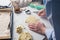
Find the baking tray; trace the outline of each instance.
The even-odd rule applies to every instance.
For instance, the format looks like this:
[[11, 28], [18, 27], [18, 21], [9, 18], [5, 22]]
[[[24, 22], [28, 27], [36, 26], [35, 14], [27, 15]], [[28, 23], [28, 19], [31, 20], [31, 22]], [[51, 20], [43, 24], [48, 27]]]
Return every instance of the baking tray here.
[[[11, 14], [11, 11], [7, 12], [10, 16], [9, 17], [10, 19], [9, 19], [9, 23], [7, 29], [9, 29], [10, 30], [12, 21], [11, 21], [11, 15], [13, 15]], [[10, 39], [12, 37], [10, 36], [8, 38], [3, 36], [1, 39]], [[1, 13], [4, 13], [5, 12], [6, 13], [5, 11], [3, 12], [0, 11]], [[6, 14], [2, 14], [6, 16]], [[1, 17], [3, 17], [2, 15]], [[11, 32], [11, 31], [9, 33]], [[2, 20], [1, 20], [2, 21]], [[4, 20], [3, 21], [4, 21]], [[11, 34], [10, 34], [11, 35]], [[2, 35], [1, 36], [2, 36]]]

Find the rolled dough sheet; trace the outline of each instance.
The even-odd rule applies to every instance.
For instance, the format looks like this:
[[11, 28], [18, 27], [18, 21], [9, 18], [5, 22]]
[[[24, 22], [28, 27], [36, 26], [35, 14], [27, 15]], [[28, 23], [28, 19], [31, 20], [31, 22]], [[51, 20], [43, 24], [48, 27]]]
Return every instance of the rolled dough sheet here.
[[7, 29], [10, 21], [10, 12], [0, 12], [0, 39], [3, 39], [10, 38], [10, 29]]

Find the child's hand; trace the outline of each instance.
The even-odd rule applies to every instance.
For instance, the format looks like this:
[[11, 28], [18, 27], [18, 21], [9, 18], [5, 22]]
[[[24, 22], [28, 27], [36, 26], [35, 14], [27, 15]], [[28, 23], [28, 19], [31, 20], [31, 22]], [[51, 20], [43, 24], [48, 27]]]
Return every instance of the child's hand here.
[[30, 29], [31, 30], [40, 34], [45, 35], [45, 31], [46, 29], [44, 24], [40, 22], [35, 22], [37, 23], [30, 23], [28, 26]]

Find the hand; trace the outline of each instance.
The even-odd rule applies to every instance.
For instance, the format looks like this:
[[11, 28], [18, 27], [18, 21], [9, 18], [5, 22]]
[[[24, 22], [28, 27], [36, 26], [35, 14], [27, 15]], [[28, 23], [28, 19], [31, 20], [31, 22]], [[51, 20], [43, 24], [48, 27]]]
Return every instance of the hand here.
[[31, 30], [40, 34], [45, 35], [45, 32], [46, 28], [44, 24], [40, 22], [35, 22], [37, 23], [30, 23], [28, 26], [30, 29]]
[[40, 16], [44, 16], [42, 17], [46, 16], [46, 12], [45, 9], [43, 9], [39, 11], [38, 14]]

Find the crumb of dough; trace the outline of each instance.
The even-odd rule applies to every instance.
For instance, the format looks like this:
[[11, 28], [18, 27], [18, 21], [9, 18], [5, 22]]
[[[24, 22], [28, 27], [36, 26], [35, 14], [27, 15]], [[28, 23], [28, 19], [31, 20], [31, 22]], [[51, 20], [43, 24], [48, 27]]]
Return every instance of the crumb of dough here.
[[35, 23], [39, 20], [34, 16], [30, 15], [25, 21], [25, 23]]
[[24, 26], [20, 25], [18, 27], [17, 25], [16, 31], [18, 34], [22, 33], [23, 29], [22, 27]]
[[30, 33], [26, 32], [22, 32], [19, 37], [19, 40], [32, 40], [32, 37]]

